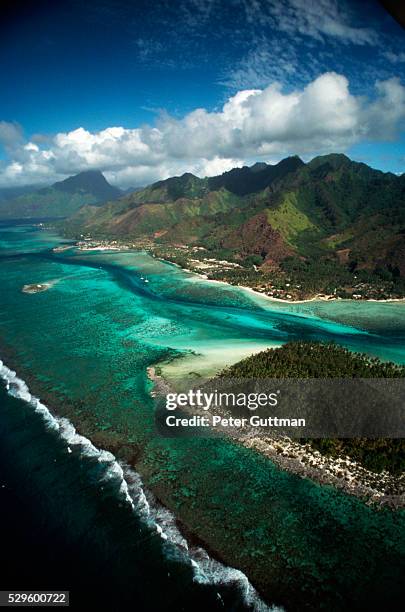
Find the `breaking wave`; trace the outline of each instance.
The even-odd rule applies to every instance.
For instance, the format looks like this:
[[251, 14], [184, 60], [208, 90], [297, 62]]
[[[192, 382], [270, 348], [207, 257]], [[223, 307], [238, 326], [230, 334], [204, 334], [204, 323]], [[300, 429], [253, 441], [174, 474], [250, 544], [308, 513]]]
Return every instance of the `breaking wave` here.
[[114, 482], [119, 496], [144, 523], [162, 538], [166, 554], [179, 558], [186, 564], [192, 568], [195, 582], [215, 587], [226, 586], [233, 586], [237, 588], [243, 601], [248, 608], [257, 612], [282, 610], [264, 603], [244, 573], [234, 568], [229, 567], [214, 559], [201, 547], [190, 545], [179, 529], [174, 515], [165, 507], [159, 503], [151, 492], [145, 489], [140, 475], [129, 466], [118, 461], [111, 452], [99, 449], [87, 438], [79, 434], [69, 420], [63, 417], [54, 416], [45, 404], [31, 394], [27, 384], [0, 360], [0, 377], [5, 383], [7, 391], [10, 395], [27, 403], [36, 413], [40, 414], [47, 429], [52, 430], [65, 442], [68, 453], [74, 452], [83, 457], [91, 458], [100, 465], [100, 481]]

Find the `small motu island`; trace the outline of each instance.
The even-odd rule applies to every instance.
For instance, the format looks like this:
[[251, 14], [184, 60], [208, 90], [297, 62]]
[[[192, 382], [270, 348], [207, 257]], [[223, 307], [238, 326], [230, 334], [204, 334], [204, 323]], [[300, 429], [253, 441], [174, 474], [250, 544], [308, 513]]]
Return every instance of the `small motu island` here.
[[51, 287], [51, 283], [43, 283], [39, 284], [27, 284], [23, 286], [22, 291], [23, 293], [32, 294], [43, 292], [47, 290]]
[[[246, 358], [223, 370], [218, 377], [235, 379], [248, 378], [260, 379], [271, 378], [314, 378], [327, 379], [332, 378], [345, 379], [358, 378], [362, 379], [393, 378], [405, 378], [405, 367], [364, 354], [354, 352], [333, 343], [327, 343], [296, 341], [275, 349], [269, 349]], [[370, 472], [384, 473], [385, 485], [388, 485], [388, 474], [394, 475], [393, 481], [399, 495], [403, 495], [403, 476], [405, 468], [405, 443], [403, 439], [357, 438], [335, 438], [301, 439], [296, 441], [296, 449], [304, 447], [311, 454], [311, 448], [323, 456], [353, 461]], [[285, 442], [289, 450], [288, 457], [301, 456], [299, 452], [293, 453], [291, 440], [285, 440], [274, 447], [278, 454], [285, 454]], [[356, 477], [338, 469], [338, 476], [356, 485]], [[260, 451], [265, 453], [263, 444], [259, 444]]]
[[[250, 435], [236, 437], [236, 442], [268, 458], [281, 468], [320, 483], [334, 486], [379, 507], [404, 508], [405, 443], [403, 439], [381, 438], [301, 438], [291, 439], [286, 436], [257, 436], [253, 427]], [[304, 379], [312, 378], [329, 379], [352, 379], [405, 378], [405, 367], [400, 365], [346, 349], [333, 343], [295, 341], [276, 348], [271, 348], [254, 354], [224, 369], [210, 380], [214, 384], [229, 379], [233, 380]], [[154, 385], [152, 394], [160, 396], [176, 390], [164, 378], [161, 365], [148, 369], [148, 375]], [[232, 408], [225, 411], [222, 406], [219, 413], [226, 417], [232, 414]], [[191, 409], [190, 414], [195, 414], [195, 409]]]

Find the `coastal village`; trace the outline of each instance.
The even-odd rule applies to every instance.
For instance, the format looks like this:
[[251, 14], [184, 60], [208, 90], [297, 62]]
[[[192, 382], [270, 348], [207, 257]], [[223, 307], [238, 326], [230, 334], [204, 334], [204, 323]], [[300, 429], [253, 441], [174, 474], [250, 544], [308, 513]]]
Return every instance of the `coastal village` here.
[[211, 253], [206, 247], [199, 245], [176, 244], [170, 245], [156, 242], [148, 237], [140, 238], [133, 241], [90, 237], [90, 235], [81, 235], [76, 243], [58, 246], [54, 248], [54, 252], [61, 252], [74, 248], [84, 252], [97, 251], [114, 251], [145, 250], [152, 256], [169, 262], [209, 280], [223, 281], [236, 286], [241, 286], [249, 288], [272, 299], [293, 302], [297, 301], [318, 300], [324, 301], [342, 299], [382, 301], [391, 301], [403, 299], [392, 291], [390, 283], [382, 281], [378, 283], [366, 281], [353, 274], [351, 282], [343, 285], [336, 284], [327, 292], [312, 291], [303, 285], [297, 277], [290, 277], [276, 269], [267, 270], [252, 262], [246, 263], [246, 260], [240, 262], [222, 258], [217, 253]]

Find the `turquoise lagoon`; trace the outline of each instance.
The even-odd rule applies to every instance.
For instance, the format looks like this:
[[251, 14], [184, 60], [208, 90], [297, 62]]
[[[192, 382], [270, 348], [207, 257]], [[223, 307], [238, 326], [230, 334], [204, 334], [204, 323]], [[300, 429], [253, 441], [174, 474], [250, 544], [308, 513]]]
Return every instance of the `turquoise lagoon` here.
[[[253, 352], [294, 339], [334, 340], [346, 347], [405, 364], [405, 304], [342, 301], [282, 304], [245, 290], [207, 281], [142, 252], [51, 251], [63, 241], [55, 234], [31, 225], [4, 225], [0, 227], [0, 358], [28, 383], [30, 389], [53, 412], [66, 418], [99, 448], [109, 448], [121, 462], [135, 466], [148, 487], [218, 559], [245, 572], [267, 602], [293, 610], [318, 609], [339, 610], [348, 605], [353, 609], [385, 605], [388, 610], [403, 595], [400, 578], [404, 568], [404, 513], [376, 510], [338, 491], [283, 472], [257, 454], [221, 440], [166, 440], [154, 433], [153, 404], [146, 368], [159, 362], [165, 375], [175, 384], [185, 386], [197, 375], [207, 375]], [[21, 293], [24, 284], [51, 283], [49, 290], [35, 294]], [[218, 589], [218, 579], [211, 583]]]

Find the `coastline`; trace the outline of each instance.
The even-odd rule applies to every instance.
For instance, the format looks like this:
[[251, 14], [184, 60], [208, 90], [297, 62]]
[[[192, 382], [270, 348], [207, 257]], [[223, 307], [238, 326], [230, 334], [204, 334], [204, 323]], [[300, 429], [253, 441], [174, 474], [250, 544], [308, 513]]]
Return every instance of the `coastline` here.
[[[126, 472], [125, 465], [139, 473], [143, 482], [162, 508], [167, 510], [173, 517], [173, 525], [177, 527], [183, 538], [187, 538], [191, 552], [196, 550], [196, 564], [202, 564], [203, 573], [205, 561], [209, 570], [216, 572], [224, 567], [225, 575], [230, 583], [241, 583], [250, 601], [255, 600], [251, 609], [263, 611], [268, 609], [283, 610], [271, 604], [263, 608], [263, 603], [257, 598], [262, 594], [266, 601], [275, 601], [272, 597], [273, 591], [271, 576], [263, 576], [260, 570], [252, 560], [239, 563], [238, 554], [233, 553], [234, 545], [230, 542], [221, 539], [219, 532], [211, 528], [206, 532], [206, 526], [192, 508], [188, 510], [186, 504], [180, 508], [173, 504], [172, 486], [170, 481], [162, 480], [153, 482], [155, 466], [149, 462], [142, 462], [142, 451], [137, 460], [126, 460], [125, 456], [121, 459], [119, 450], [109, 436], [94, 437], [81, 427], [76, 418], [72, 421], [75, 432], [68, 429], [70, 444], [84, 443], [84, 437], [90, 440], [91, 447], [96, 448], [98, 453], [107, 453], [112, 462], [116, 458], [117, 466], [124, 469], [123, 483], [131, 483], [131, 479]], [[62, 414], [62, 417], [55, 417], [67, 423], [66, 418], [70, 419], [69, 412], [56, 410], [55, 414]], [[148, 366], [149, 380], [158, 378], [154, 366]], [[298, 610], [293, 598], [288, 601], [287, 609]], [[162, 534], [164, 540], [167, 519], [163, 515]], [[159, 389], [167, 389], [167, 382], [161, 379]], [[35, 394], [37, 385], [32, 377], [29, 387], [31, 393], [31, 381]], [[278, 466], [281, 472], [288, 472], [288, 465]], [[254, 449], [247, 449], [264, 458], [263, 454]], [[386, 505], [386, 510], [393, 510], [392, 505]], [[204, 550], [213, 557], [204, 557]], [[48, 409], [44, 409], [44, 419], [48, 414]], [[124, 498], [130, 503], [124, 490]], [[175, 539], [174, 545], [179, 546]], [[236, 442], [233, 446], [240, 446]], [[201, 532], [201, 524], [204, 528]], [[157, 508], [158, 518], [160, 515]], [[49, 405], [47, 400], [45, 406]]]
[[[150, 255], [160, 261], [177, 267], [187, 273], [208, 281], [215, 283], [223, 284], [229, 287], [236, 287], [276, 303], [286, 304], [305, 304], [315, 302], [328, 302], [337, 301], [386, 303], [405, 303], [405, 297], [376, 299], [377, 298], [345, 298], [337, 297], [332, 294], [325, 294], [319, 293], [311, 297], [300, 299], [285, 299], [272, 296], [245, 285], [233, 284], [225, 280], [211, 279], [207, 274], [184, 267], [178, 263], [160, 256], [156, 256], [152, 250], [145, 249]], [[91, 246], [79, 245], [78, 241], [74, 246], [80, 251], [88, 252], [101, 251], [99, 252], [108, 251], [122, 252], [135, 251], [144, 251], [145, 248], [125, 244], [119, 245], [115, 243], [109, 245], [107, 240], [105, 244], [101, 244], [98, 246]]]
[[[388, 507], [394, 510], [399, 510], [405, 507], [405, 473], [398, 477], [392, 475], [385, 471], [379, 473], [366, 469], [362, 465], [346, 456], [337, 458], [322, 454], [307, 444], [303, 445], [288, 438], [269, 437], [265, 438], [250, 437], [236, 438], [236, 443], [251, 449], [269, 459], [280, 468], [303, 478], [308, 478], [321, 485], [331, 485], [343, 491], [347, 494], [359, 498], [367, 504], [377, 508]], [[156, 366], [148, 366], [147, 371], [147, 376], [154, 385], [150, 393], [152, 397], [163, 395], [173, 391], [172, 387], [162, 375], [156, 373]]]
[[[236, 285], [224, 280], [210, 279], [208, 275], [182, 266], [177, 263], [165, 258], [156, 256], [150, 251], [151, 256], [163, 262], [177, 267], [187, 273], [195, 276], [212, 283], [217, 283], [226, 285], [228, 287], [238, 288], [271, 301], [288, 305], [303, 304], [314, 302], [327, 302], [342, 301], [364, 303], [364, 302], [385, 303], [390, 303], [397, 302], [405, 304], [405, 297], [381, 299], [371, 298], [361, 299], [336, 297], [332, 295], [317, 294], [312, 297], [298, 300], [278, 298], [256, 290], [249, 286], [236, 284]], [[127, 250], [125, 247], [123, 250]]]
[[385, 471], [380, 473], [372, 472], [346, 456], [338, 458], [323, 455], [308, 444], [302, 445], [290, 439], [262, 438], [241, 439], [242, 445], [255, 450], [276, 463], [281, 468], [304, 478], [309, 478], [322, 485], [331, 485], [363, 500], [366, 504], [378, 508], [388, 507], [394, 510], [400, 510], [405, 508], [405, 473], [396, 478]]
[[[7, 393], [30, 406], [33, 412], [40, 415], [46, 429], [56, 434], [64, 443], [69, 454], [73, 452], [72, 448], [81, 453], [84, 459], [95, 459], [105, 466], [110, 479], [118, 482], [117, 494], [122, 505], [128, 506], [149, 529], [161, 538], [163, 545], [170, 544], [173, 548], [173, 553], [179, 556], [193, 575], [193, 579], [197, 584], [227, 588], [227, 584], [238, 583], [240, 602], [248, 609], [263, 612], [269, 609], [254, 586], [249, 581], [248, 577], [241, 571], [229, 565], [223, 560], [219, 551], [208, 545], [177, 517], [153, 489], [145, 486], [142, 476], [138, 473], [136, 465], [119, 459], [115, 452], [108, 444], [101, 446], [81, 432], [80, 428], [66, 417], [56, 413], [31, 392], [31, 387], [0, 359], [0, 384], [3, 383]], [[272, 606], [272, 610], [282, 612], [282, 608], [276, 608]]]
[[[299, 522], [303, 509], [308, 508], [307, 525], [313, 518], [321, 507], [332, 528], [342, 520], [358, 512], [364, 523], [364, 534], [370, 533], [372, 543], [375, 532], [368, 529], [368, 520], [377, 526], [377, 539], [386, 533], [386, 525], [395, 520], [388, 507], [386, 517], [379, 512], [371, 513], [368, 508], [331, 487], [318, 487], [308, 479], [295, 478], [255, 451], [233, 443], [201, 444], [192, 445], [192, 453], [187, 457], [187, 445], [155, 440], [147, 446], [135, 435], [127, 436], [129, 428], [102, 428], [79, 406], [65, 404], [63, 395], [55, 395], [23, 367], [22, 373], [37, 396], [46, 399], [46, 404], [75, 424], [76, 430], [87, 437], [99, 448], [108, 449], [123, 462], [132, 465], [140, 473], [147, 487], [165, 508], [169, 508], [179, 525], [184, 526], [184, 531], [204, 543], [204, 547], [229, 566], [238, 566], [268, 600], [285, 602], [290, 610], [298, 609], [303, 596], [308, 601], [307, 585], [318, 578], [300, 567], [301, 552], [292, 547], [291, 534], [284, 527], [284, 508], [286, 503]], [[328, 584], [330, 566], [337, 568], [342, 557], [340, 549], [330, 564], [328, 555], [334, 555], [335, 547], [326, 554], [318, 557], [317, 564], [325, 565], [325, 580], [321, 585]], [[322, 532], [315, 526], [303, 532], [303, 538], [309, 542], [314, 536], [318, 541]], [[287, 577], [294, 572], [285, 572], [287, 565], [300, 572], [299, 580]], [[245, 510], [242, 516], [232, 504], [236, 499]], [[259, 525], [262, 531], [244, 536], [254, 525]], [[295, 541], [300, 541], [302, 531], [296, 527], [294, 535]], [[224, 446], [232, 448], [230, 454], [220, 455]], [[333, 516], [328, 514], [330, 508], [334, 509]], [[274, 573], [268, 570], [274, 565]], [[220, 461], [215, 461], [218, 452]], [[293, 589], [287, 589], [287, 582]]]
[[229, 287], [236, 287], [243, 290], [271, 301], [288, 305], [303, 304], [314, 302], [330, 302], [335, 301], [362, 302], [389, 303], [396, 302], [405, 303], [405, 297], [383, 299], [379, 300], [374, 298], [361, 299], [341, 298], [335, 297], [331, 295], [329, 296], [318, 294], [313, 297], [299, 300], [278, 298], [256, 290], [251, 287], [240, 285], [235, 285], [223, 280], [211, 279], [206, 275], [186, 268], [182, 268], [179, 264], [160, 258], [163, 261], [177, 266], [181, 269], [187, 272], [210, 282], [224, 284]]

